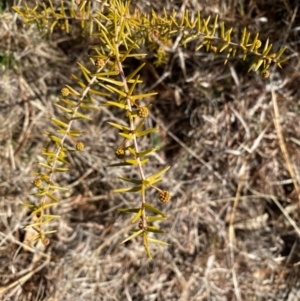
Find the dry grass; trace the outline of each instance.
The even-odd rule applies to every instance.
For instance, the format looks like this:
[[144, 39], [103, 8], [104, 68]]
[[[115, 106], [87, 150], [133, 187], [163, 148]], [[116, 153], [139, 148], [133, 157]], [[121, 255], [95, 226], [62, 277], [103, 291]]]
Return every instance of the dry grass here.
[[[222, 57], [212, 61], [212, 56], [203, 52], [195, 53], [188, 49], [173, 55], [166, 67], [155, 70], [150, 57], [144, 72], [145, 88], [155, 84], [159, 95], [153, 100], [152, 122], [162, 127], [158, 135], [144, 141], [161, 147], [147, 173], [165, 164], [172, 165], [163, 186], [171, 191], [173, 199], [164, 209], [170, 218], [160, 226], [168, 231], [163, 238], [171, 244], [168, 248], [153, 248], [153, 261], [148, 260], [140, 241], [119, 245], [131, 228], [128, 215], [117, 213], [117, 208], [137, 204], [133, 195], [112, 195], [111, 190], [122, 185], [115, 176], [136, 171], [106, 168], [114, 159], [113, 150], [118, 140], [116, 132], [105, 123], [118, 118], [118, 113], [104, 110], [93, 115], [93, 122], [82, 124], [89, 134], [84, 137], [87, 150], [80, 155], [73, 154], [71, 172], [59, 180], [70, 187], [70, 194], [64, 195], [62, 203], [56, 210], [63, 217], [54, 225], [58, 230], [47, 248], [40, 245], [29, 248], [24, 245], [25, 235], [23, 227], [31, 219], [21, 203], [31, 198], [31, 182], [41, 148], [46, 141], [42, 131], [51, 129], [50, 118], [55, 112], [53, 104], [62, 86], [70, 82], [70, 74], [76, 72], [75, 60], [85, 61], [86, 41], [76, 41], [61, 36], [57, 43], [40, 37], [35, 30], [22, 28], [9, 7], [0, 16], [0, 290], [1, 300], [78, 300], [179, 301], [266, 300], [300, 300], [299, 180], [300, 176], [300, 112], [299, 11], [295, 1], [231, 1], [168, 0], [164, 2], [167, 9], [201, 9], [205, 16], [218, 13], [228, 25], [236, 25], [237, 32], [244, 26], [260, 31], [263, 39], [275, 40], [275, 49], [286, 43], [291, 58], [281, 70], [273, 70], [269, 81], [253, 73], [247, 74], [247, 64], [234, 60], [224, 67]], [[141, 10], [162, 10], [163, 1], [132, 1]], [[156, 86], [156, 81], [168, 71], [169, 75]]]

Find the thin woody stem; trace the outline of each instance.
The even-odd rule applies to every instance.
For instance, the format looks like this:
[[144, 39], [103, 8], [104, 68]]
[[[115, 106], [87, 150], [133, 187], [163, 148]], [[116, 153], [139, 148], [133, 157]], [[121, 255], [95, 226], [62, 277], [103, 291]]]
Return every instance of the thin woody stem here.
[[[119, 47], [121, 42], [118, 43], [117, 41], [119, 33], [120, 26], [116, 26], [116, 33], [115, 42], [116, 46], [115, 49], [117, 65], [122, 83], [123, 83], [124, 91], [127, 94], [126, 101], [128, 108], [128, 109], [131, 114], [133, 110], [129, 95], [129, 90], [125, 74], [124, 73], [123, 67], [119, 57]], [[134, 132], [135, 129], [132, 116], [129, 116], [129, 119], [130, 129], [133, 139], [133, 143], [136, 154], [140, 153], [139, 152], [139, 148], [136, 135]], [[147, 226], [147, 222], [145, 208], [145, 203], [146, 203], [144, 190], [142, 188], [142, 206], [141, 204], [142, 212], [142, 226], [144, 230]], [[137, 164], [140, 176], [142, 182], [146, 179], [142, 166], [141, 160], [139, 156], [136, 155]], [[123, 21], [121, 17], [121, 20], [119, 20], [119, 24], [122, 24]]]
[[[121, 62], [118, 60], [117, 62], [120, 75], [124, 88], [125, 93], [128, 94], [129, 90], [126, 79]], [[133, 118], [130, 116], [129, 118], [130, 128], [133, 138], [133, 142], [134, 148], [136, 153], [139, 153], [139, 148], [137, 140], [136, 134], [134, 134], [134, 127]], [[146, 228], [147, 226], [145, 208], [144, 210], [145, 198], [145, 193], [142, 193], [142, 218], [143, 228]], [[142, 180], [146, 180], [144, 173], [141, 162], [140, 158], [136, 155], [137, 164], [140, 176]], [[130, 99], [129, 97], [126, 97], [127, 106], [129, 111], [132, 112], [132, 108], [131, 104]]]
[[[49, 175], [48, 183], [46, 189], [47, 192], [50, 192], [51, 187], [53, 179], [53, 176], [55, 172], [60, 154], [64, 147], [64, 143], [68, 136], [69, 138], [70, 136], [70, 132], [72, 128], [73, 124], [73, 123], [76, 119], [75, 118], [81, 104], [82, 103], [91, 87], [98, 77], [94, 76], [87, 85], [83, 91], [79, 100], [74, 108], [74, 110], [67, 127], [65, 133], [62, 138], [61, 137], [60, 143], [55, 152], [53, 163], [51, 166], [51, 168], [48, 173]], [[40, 199], [41, 208], [39, 220], [40, 221], [39, 226], [40, 235], [43, 231], [44, 218], [43, 220], [44, 213], [44, 206], [46, 203], [47, 194], [46, 194]], [[102, 70], [108, 61], [107, 59], [103, 67], [99, 68], [98, 72]]]

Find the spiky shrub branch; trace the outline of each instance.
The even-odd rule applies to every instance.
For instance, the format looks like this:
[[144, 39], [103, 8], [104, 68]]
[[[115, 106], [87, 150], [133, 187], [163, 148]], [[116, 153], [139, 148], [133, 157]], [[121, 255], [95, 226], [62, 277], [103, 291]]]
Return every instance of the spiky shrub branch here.
[[[39, 162], [44, 171], [37, 173], [37, 177], [33, 182], [37, 190], [35, 195], [38, 199], [36, 205], [28, 204], [37, 220], [27, 227], [33, 227], [37, 232], [36, 238], [40, 238], [45, 243], [49, 242], [46, 235], [53, 232], [45, 230], [45, 225], [57, 216], [48, 213], [48, 208], [60, 203], [56, 191], [66, 189], [55, 183], [54, 175], [58, 172], [67, 172], [69, 163], [67, 159], [68, 152], [81, 151], [84, 145], [76, 140], [83, 132], [74, 128], [77, 120], [91, 118], [81, 111], [95, 110], [95, 96], [105, 97], [106, 101], [103, 106], [116, 107], [123, 111], [126, 125], [110, 122], [110, 125], [118, 130], [122, 141], [114, 153], [120, 161], [109, 166], [130, 166], [138, 168], [139, 179], [120, 177], [122, 181], [132, 183], [131, 187], [116, 189], [115, 192], [140, 193], [142, 202], [135, 208], [124, 208], [119, 211], [135, 214], [131, 221], [138, 225], [131, 236], [125, 239], [123, 243], [138, 236], [142, 236], [144, 248], [150, 258], [149, 242], [166, 245], [166, 243], [148, 236], [149, 232], [160, 233], [164, 232], [151, 223], [166, 219], [166, 214], [147, 202], [147, 189], [154, 189], [158, 191], [160, 201], [164, 203], [170, 201], [170, 192], [159, 189], [156, 184], [161, 181], [169, 166], [147, 177], [143, 167], [148, 161], [147, 156], [157, 150], [153, 148], [140, 150], [139, 138], [155, 132], [157, 128], [144, 129], [144, 119], [148, 117], [150, 105], [141, 105], [141, 100], [157, 93], [135, 94], [136, 86], [142, 83], [140, 72], [144, 65], [142, 64], [128, 75], [124, 73], [123, 64], [131, 57], [142, 59], [147, 53], [141, 53], [140, 46], [155, 51], [157, 65], [167, 62], [168, 52], [174, 52], [177, 47], [186, 47], [188, 43], [194, 42], [196, 51], [203, 47], [217, 55], [225, 52], [224, 62], [242, 52], [242, 58], [253, 57], [249, 70], [261, 70], [263, 76], [268, 76], [268, 69], [272, 63], [280, 67], [287, 58], [281, 59], [285, 46], [280, 51], [271, 53], [272, 47], [268, 40], [263, 45], [257, 33], [253, 39], [245, 28], [239, 42], [231, 42], [232, 28], [226, 31], [224, 23], [219, 23], [217, 15], [211, 24], [210, 17], [203, 19], [198, 11], [196, 18], [192, 18], [187, 11], [179, 18], [174, 11], [170, 14], [164, 11], [163, 16], [158, 16], [153, 12], [149, 15], [136, 11], [131, 14], [129, 1], [114, 0], [108, 1], [72, 1], [67, 4], [61, 0], [61, 5], [57, 10], [51, 2], [47, 5], [30, 8], [26, 5], [24, 9], [14, 7], [15, 11], [27, 22], [34, 22], [42, 29], [46, 29], [51, 33], [56, 27], [69, 33], [72, 29], [71, 20], [80, 23], [83, 35], [89, 34], [99, 41], [91, 49], [92, 53], [88, 56], [95, 66], [94, 70], [90, 70], [85, 66], [78, 63], [83, 79], [73, 76], [78, 88], [66, 85], [63, 89], [60, 104], [56, 104], [62, 115], [51, 119], [59, 129], [56, 134], [46, 133], [52, 142], [52, 148], [44, 149], [45, 162]], [[94, 3], [98, 5], [97, 10], [91, 8]], [[70, 141], [75, 147], [68, 147]]]

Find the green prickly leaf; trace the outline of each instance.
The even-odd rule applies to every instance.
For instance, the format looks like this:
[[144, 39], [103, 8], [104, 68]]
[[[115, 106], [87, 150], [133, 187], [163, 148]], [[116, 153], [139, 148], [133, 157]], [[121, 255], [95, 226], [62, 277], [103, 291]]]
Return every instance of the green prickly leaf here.
[[81, 136], [79, 135], [83, 132], [82, 131], [76, 130], [72, 130], [68, 131], [63, 129], [59, 129], [58, 131], [57, 129], [57, 132], [64, 135], [67, 134], [72, 137], [76, 137]]
[[273, 45], [271, 44], [265, 49], [267, 50], [263, 51], [262, 56], [267, 56], [271, 50]]
[[143, 244], [146, 251], [147, 255], [151, 260], [152, 258], [148, 245], [148, 241], [147, 232], [144, 232], [143, 235]]
[[132, 98], [131, 96], [135, 89], [137, 83], [138, 83], [140, 75], [138, 75], [134, 80], [128, 92], [128, 96], [130, 96], [131, 100]]
[[161, 177], [159, 177], [153, 180], [149, 181], [146, 180], [146, 181], [148, 184], [146, 185], [153, 185], [163, 180], [163, 178]]
[[[31, 212], [32, 215], [35, 215], [39, 213], [43, 210], [47, 208], [45, 205], [44, 206], [36, 208], [36, 209]], [[48, 204], [52, 206], [57, 205], [54, 203], [50, 203], [52, 204]], [[50, 207], [49, 205], [48, 207]]]
[[242, 36], [240, 41], [240, 45], [243, 46], [247, 46], [245, 44], [245, 40], [247, 32], [246, 28], [244, 28], [243, 31]]
[[281, 60], [276, 64], [281, 68], [282, 68], [281, 64], [285, 62], [289, 59], [289, 57], [285, 57], [285, 58]]
[[36, 205], [29, 203], [24, 202], [22, 205], [30, 209], [32, 209], [36, 208]]
[[134, 133], [136, 133], [142, 128], [145, 123], [143, 120], [141, 121], [140, 121], [134, 130]]
[[274, 59], [274, 60], [278, 61], [276, 60], [280, 60], [279, 59], [287, 48], [287, 46], [284, 46], [276, 55]]
[[246, 35], [245, 42], [245, 46], [249, 47], [248, 46], [250, 45], [248, 45], [251, 35], [249, 31]]
[[39, 165], [47, 169], [51, 170], [53, 168], [51, 166], [41, 162], [38, 162]]
[[54, 152], [50, 151], [45, 151], [41, 153], [45, 156], [51, 157], [55, 157], [56, 155]]
[[265, 45], [262, 53], [264, 56], [264, 54], [267, 50], [269, 46], [269, 38], [268, 38], [265, 43]]
[[139, 212], [140, 208], [119, 208], [118, 211], [126, 213], [135, 213]]
[[142, 181], [137, 179], [132, 179], [125, 177], [117, 177], [120, 179], [124, 181], [139, 185], [143, 184], [142, 183]]
[[57, 144], [61, 145], [61, 138], [58, 137], [54, 135], [49, 135], [50, 139], [54, 142], [59, 143]]
[[[136, 165], [138, 164], [138, 160], [136, 159], [128, 159], [125, 161], [131, 165]], [[143, 165], [149, 161], [149, 160], [147, 157], [146, 159], [140, 160], [140, 164]]]
[[49, 203], [47, 204], [43, 204], [42, 208], [44, 209], [49, 208], [57, 205], [54, 203]]
[[65, 27], [66, 33], [68, 33], [69, 35], [70, 31], [69, 20], [67, 19], [65, 19]]
[[[121, 58], [120, 61], [122, 62], [129, 57], [139, 58], [137, 57], [139, 57], [143, 58], [148, 55], [145, 53], [130, 53], [133, 48], [136, 47], [134, 48], [139, 48], [139, 46], [135, 43], [134, 45], [134, 41], [130, 40], [132, 44], [131, 48], [128, 49], [126, 53], [124, 53], [119, 57]], [[131, 83], [133, 81], [130, 79], [127, 81]], [[143, 81], [139, 81], [140, 84]]]
[[142, 64], [131, 73], [126, 77], [127, 82], [128, 81], [132, 79], [136, 74], [138, 74], [139, 71], [144, 67], [146, 63], [144, 63]]
[[79, 119], [92, 120], [91, 117], [88, 116], [78, 112], [77, 110], [76, 112], [72, 113], [74, 114], [73, 119], [76, 120], [74, 119]]
[[168, 246], [169, 244], [160, 240], [155, 239], [148, 237], [148, 242], [151, 243], [157, 244], [165, 246]]
[[92, 76], [96, 76], [98, 78], [102, 80], [102, 78], [106, 78], [108, 76], [116, 76], [120, 73], [117, 71], [109, 71], [107, 72], [100, 72], [92, 74]]
[[110, 19], [109, 19], [99, 11], [97, 13], [99, 17], [100, 18], [94, 18], [94, 21], [100, 26], [102, 31], [104, 31], [108, 33], [108, 31], [106, 27], [99, 21], [102, 20], [106, 20], [107, 22], [111, 22]]
[[105, 85], [101, 83], [99, 83], [101, 86], [109, 91], [114, 92], [123, 97], [126, 98], [127, 94], [123, 91], [119, 90], [112, 86], [107, 84]]
[[74, 89], [69, 85], [65, 85], [65, 87], [67, 87], [71, 93], [72, 94], [77, 96], [81, 96], [81, 94]]
[[156, 95], [158, 93], [156, 92], [152, 92], [148, 93], [141, 94], [135, 95], [131, 95], [131, 97], [130, 95], [131, 99], [136, 100], [145, 98]]
[[166, 233], [164, 232], [166, 231], [156, 228], [158, 227], [152, 226], [147, 226], [146, 231], [155, 233], [160, 234]]
[[237, 48], [233, 48], [232, 55], [233, 56], [235, 56], [237, 52]]
[[54, 195], [49, 192], [47, 192], [46, 195], [55, 202], [57, 203], [61, 203], [60, 202]]
[[229, 43], [228, 43], [224, 45], [223, 45], [220, 50], [219, 52], [221, 53], [222, 52], [229, 46]]
[[54, 27], [58, 24], [58, 23], [57, 19], [56, 21], [52, 22], [51, 27], [50, 25], [50, 30], [49, 30], [52, 35]]
[[39, 192], [35, 193], [34, 193], [31, 195], [38, 196], [45, 196], [47, 194], [47, 190], [45, 189], [41, 189]]
[[[33, 225], [36, 226], [41, 225], [39, 224], [45, 225], [49, 223], [55, 218], [59, 217], [61, 216], [48, 216], [48, 217], [44, 219], [44, 217], [41, 223], [40, 221]], [[45, 216], [44, 214], [43, 217]]]
[[65, 157], [60, 157], [60, 156], [56, 159], [59, 159], [57, 160], [65, 164], [70, 165], [70, 161], [69, 163], [68, 161], [63, 158]]
[[189, 37], [185, 38], [183, 43], [187, 44], [188, 43], [192, 41], [197, 39], [199, 37], [196, 35], [190, 35], [192, 36], [187, 36]]
[[133, 138], [134, 138], [132, 134], [128, 134], [123, 132], [119, 132], [119, 134], [120, 136], [125, 138], [129, 140], [133, 140]]
[[69, 170], [68, 168], [67, 168], [58, 167], [54, 168], [53, 172], [65, 172]]
[[63, 128], [67, 128], [68, 126], [68, 124], [59, 120], [60, 119], [52, 118], [50, 119], [58, 126]]
[[105, 77], [98, 77], [97, 75], [97, 79], [104, 82], [108, 82], [117, 86], [118, 86], [122, 87], [123, 85], [124, 84], [120, 81], [115, 80], [111, 78]]
[[142, 229], [134, 233], [130, 236], [121, 242], [120, 244], [123, 244], [128, 241], [138, 236], [142, 233], [143, 233], [144, 230]]
[[158, 208], [154, 207], [148, 203], [144, 203], [145, 208], [152, 212], [157, 213], [155, 214], [160, 214], [161, 216], [166, 217], [166, 214], [159, 210]]
[[[110, 167], [114, 167], [129, 166], [136, 165], [138, 164], [136, 159], [126, 159], [128, 160], [117, 163], [108, 165]], [[148, 162], [149, 159], [143, 159], [145, 160], [141, 160], [140, 164], [143, 165]]]
[[142, 215], [142, 210], [140, 207], [140, 209], [133, 218], [131, 222], [133, 224], [137, 222], [138, 220]]
[[256, 46], [257, 40], [258, 42], [259, 33], [256, 34], [251, 46], [250, 50], [253, 51], [254, 51], [254, 50]]
[[138, 131], [140, 132], [135, 133], [137, 137], [141, 137], [157, 131], [158, 129], [158, 127], [153, 127], [155, 128], [151, 128], [143, 131]]
[[215, 18], [213, 27], [211, 32], [211, 36], [215, 36], [215, 33], [217, 28], [218, 18], [218, 13]]
[[255, 60], [254, 63], [253, 61], [248, 70], [249, 73], [252, 69], [255, 69], [256, 64]]
[[45, 219], [47, 220], [43, 220], [42, 222], [38, 220], [36, 221], [38, 222], [30, 224], [26, 226], [25, 225], [25, 229], [29, 228], [33, 228], [33, 230], [35, 226], [36, 227], [42, 224], [43, 225], [44, 225], [50, 222], [52, 219]]
[[131, 166], [133, 165], [127, 162], [122, 161], [122, 162], [111, 164], [107, 166], [110, 167], [118, 167], [127, 166]]
[[77, 62], [77, 63], [81, 70], [83, 74], [90, 75], [91, 77], [91, 72], [83, 65], [79, 62]]
[[263, 59], [259, 59], [254, 69], [254, 71], [257, 71], [264, 61]]
[[147, 221], [151, 222], [156, 221], [162, 221], [166, 219], [166, 217], [160, 216], [147, 216]]
[[123, 125], [112, 122], [107, 122], [108, 124], [122, 131], [128, 131], [129, 133], [130, 129], [130, 128], [126, 126], [123, 126]]
[[170, 167], [171, 166], [166, 166], [166, 167], [146, 178], [147, 181], [151, 182], [156, 179], [161, 177]]
[[86, 84], [83, 82], [77, 77], [73, 74], [72, 73], [72, 77], [82, 89], [85, 89], [86, 88]]
[[104, 104], [102, 105], [105, 106], [115, 106], [125, 110], [128, 110], [129, 109], [127, 105], [125, 104], [120, 103], [112, 101], [108, 101]]
[[227, 32], [225, 39], [227, 42], [228, 43], [232, 42], [231, 41], [231, 35], [233, 28], [230, 28]]
[[220, 35], [222, 40], [225, 40], [225, 26], [224, 22], [222, 22], [220, 28]]
[[144, 151], [139, 152], [138, 155], [140, 157], [146, 156], [153, 153], [157, 151], [157, 148], [152, 148], [148, 149]]
[[114, 51], [115, 48], [106, 34], [106, 32], [102, 30], [101, 33], [102, 36], [105, 40], [108, 46], [111, 51]]
[[130, 147], [127, 147], [127, 149], [133, 156], [137, 157], [137, 154], [134, 148]]
[[141, 186], [137, 186], [133, 187], [129, 187], [125, 188], [114, 189], [113, 192], [119, 193], [128, 192], [136, 192], [141, 191]]
[[[51, 230], [47, 231], [43, 231], [43, 234], [46, 235], [50, 234], [55, 233], [58, 231], [56, 230]], [[56, 218], [60, 218], [60, 216], [55, 216]]]
[[209, 36], [209, 31], [208, 26], [211, 16], [210, 16], [205, 20], [204, 18], [203, 23], [202, 32], [204, 32], [206, 36]]
[[[68, 99], [62, 98], [59, 99], [59, 100], [69, 106], [74, 108], [77, 105], [76, 102], [72, 101]], [[72, 110], [62, 106], [58, 104], [54, 104], [56, 107], [64, 111], [64, 112], [71, 113], [72, 113]]]

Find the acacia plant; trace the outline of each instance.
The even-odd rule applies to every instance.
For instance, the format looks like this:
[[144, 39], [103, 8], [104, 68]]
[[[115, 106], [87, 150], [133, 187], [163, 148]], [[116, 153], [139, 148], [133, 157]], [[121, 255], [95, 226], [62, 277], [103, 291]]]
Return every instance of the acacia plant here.
[[139, 138], [157, 131], [157, 127], [145, 129], [145, 120], [149, 115], [150, 105], [142, 105], [140, 100], [156, 94], [155, 92], [137, 94], [136, 87], [142, 83], [141, 74], [142, 64], [129, 74], [125, 74], [124, 65], [130, 57], [136, 58], [140, 60], [146, 56], [149, 50], [154, 51], [157, 65], [167, 62], [169, 53], [192, 42], [196, 51], [203, 47], [224, 59], [224, 64], [232, 57], [245, 60], [249, 56], [251, 60], [249, 71], [259, 71], [265, 78], [269, 74], [268, 69], [272, 63], [280, 67], [286, 58], [281, 59], [285, 46], [277, 52], [272, 52], [272, 45], [268, 41], [261, 43], [258, 34], [251, 36], [247, 29], [243, 30], [239, 41], [232, 41], [232, 28], [226, 29], [224, 23], [218, 21], [218, 15], [211, 21], [211, 16], [202, 19], [200, 12], [192, 14], [186, 11], [179, 17], [175, 11], [168, 14], [165, 10], [160, 16], [153, 11], [149, 15], [131, 8], [130, 0], [79, 0], [61, 1], [59, 6], [50, 1], [46, 4], [37, 4], [31, 8], [25, 2], [25, 7], [13, 7], [26, 23], [35, 23], [42, 31], [51, 33], [58, 30], [64, 31], [68, 34], [80, 27], [80, 35], [91, 35], [95, 43], [90, 48], [87, 55], [95, 67], [90, 69], [78, 61], [78, 67], [82, 75], [80, 77], [73, 75], [74, 86], [65, 85], [61, 90], [60, 102], [54, 104], [62, 114], [51, 119], [58, 128], [56, 133], [46, 133], [51, 142], [41, 151], [45, 161], [39, 161], [40, 169], [34, 181], [36, 202], [27, 205], [35, 219], [27, 228], [33, 228], [37, 233], [35, 239], [41, 239], [45, 244], [49, 243], [48, 235], [56, 230], [49, 229], [49, 223], [59, 215], [50, 214], [50, 209], [60, 203], [59, 190], [67, 189], [56, 182], [55, 174], [68, 171], [69, 162], [68, 153], [76, 151], [82, 151], [84, 146], [80, 139], [83, 132], [75, 121], [90, 118], [88, 114], [90, 110], [98, 109], [95, 99], [100, 96], [106, 99], [104, 106], [115, 107], [123, 111], [124, 124], [109, 122], [112, 127], [119, 131], [120, 143], [114, 153], [119, 161], [109, 166], [130, 166], [138, 170], [139, 179], [120, 177], [121, 180], [132, 185], [114, 191], [120, 193], [139, 193], [140, 201], [135, 208], [124, 208], [119, 211], [135, 214], [130, 222], [138, 224], [132, 233], [123, 243], [140, 235], [147, 254], [151, 258], [149, 243], [167, 245], [162, 241], [148, 236], [148, 232], [161, 233], [165, 232], [152, 224], [154, 222], [166, 219], [166, 215], [147, 200], [148, 189], [155, 189], [158, 193], [158, 199], [163, 203], [170, 201], [170, 193], [157, 187], [157, 183], [161, 181], [165, 173], [169, 168], [168, 166], [150, 175], [145, 175], [144, 166], [149, 160], [148, 155], [156, 151], [156, 148], [140, 149]]

